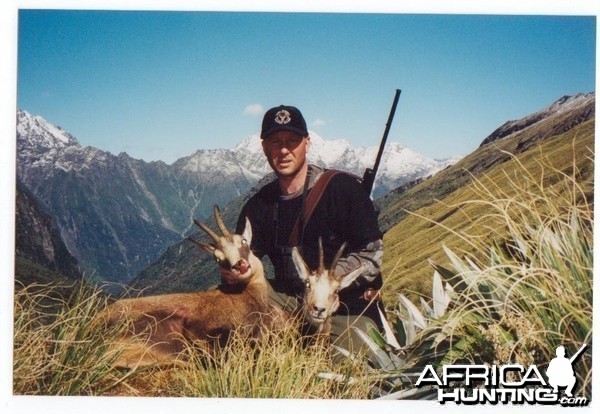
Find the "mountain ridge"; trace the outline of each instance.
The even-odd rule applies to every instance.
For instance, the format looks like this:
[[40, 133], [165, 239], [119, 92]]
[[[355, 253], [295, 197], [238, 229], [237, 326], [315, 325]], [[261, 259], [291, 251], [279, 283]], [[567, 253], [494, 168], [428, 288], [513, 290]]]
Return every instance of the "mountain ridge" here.
[[[214, 204], [223, 205], [244, 194], [265, 175], [271, 171], [263, 153], [259, 135], [246, 136], [234, 149], [201, 149], [170, 164], [159, 161], [148, 162], [136, 159], [123, 152], [117, 155], [91, 146], [82, 146], [77, 139], [62, 128], [22, 110], [17, 110], [17, 176], [38, 199], [42, 207], [55, 218], [67, 248], [78, 260], [87, 276], [101, 281], [127, 282], [160, 256], [168, 246], [180, 239], [193, 228], [193, 219], [205, 220], [209, 218]], [[440, 169], [454, 160], [435, 161], [427, 159], [401, 145], [392, 143], [387, 147], [375, 190], [375, 194]], [[327, 141], [312, 132], [309, 160], [328, 168], [346, 168], [358, 175], [375, 160], [375, 148], [353, 148], [345, 140]]]
[[[483, 140], [480, 146], [483, 146], [495, 141], [511, 135], [537, 123], [542, 120], [547, 118], [581, 106], [585, 106], [589, 109], [581, 115], [589, 120], [589, 116], [595, 111], [594, 106], [588, 104], [595, 102], [595, 92], [581, 93], [572, 96], [564, 95], [550, 105], [534, 113], [519, 119], [508, 121], [494, 131], [487, 137]], [[564, 132], [576, 125], [582, 122], [581, 120], [577, 123], [572, 125], [566, 126]]]
[[69, 252], [62, 239], [57, 225], [54, 218], [41, 209], [35, 197], [17, 180], [15, 208], [15, 280], [25, 286], [33, 282], [49, 283], [48, 273], [73, 281], [78, 279], [81, 275], [77, 261]]
[[[410, 212], [431, 204], [470, 182], [473, 176], [478, 176], [496, 165], [506, 162], [516, 155], [526, 151], [544, 140], [563, 133], [590, 120], [595, 118], [595, 92], [575, 95], [586, 99], [567, 99], [563, 97], [544, 109], [515, 121], [510, 121], [511, 128], [500, 127], [482, 141], [480, 146], [455, 164], [448, 167], [441, 174], [437, 174], [426, 180], [415, 180], [416, 185], [400, 187], [375, 201], [380, 211], [380, 226], [384, 232], [406, 217]], [[560, 111], [561, 103], [566, 105]], [[491, 141], [490, 136], [498, 136]], [[502, 125], [507, 126], [509, 122]]]

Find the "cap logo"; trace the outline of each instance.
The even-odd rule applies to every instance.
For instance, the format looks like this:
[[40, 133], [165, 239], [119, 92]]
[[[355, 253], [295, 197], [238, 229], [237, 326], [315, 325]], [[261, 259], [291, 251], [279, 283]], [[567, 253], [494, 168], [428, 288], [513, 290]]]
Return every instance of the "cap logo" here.
[[280, 110], [280, 111], [276, 113], [275, 120], [275, 122], [281, 125], [287, 124], [291, 121], [291, 117], [289, 112], [286, 110]]

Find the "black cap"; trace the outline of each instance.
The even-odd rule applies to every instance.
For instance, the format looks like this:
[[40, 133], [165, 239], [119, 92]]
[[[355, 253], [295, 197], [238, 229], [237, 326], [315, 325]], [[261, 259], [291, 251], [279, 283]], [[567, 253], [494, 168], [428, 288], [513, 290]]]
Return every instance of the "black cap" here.
[[308, 134], [306, 123], [301, 113], [297, 108], [292, 106], [280, 105], [280, 106], [269, 109], [264, 116], [262, 124], [262, 129], [260, 137], [263, 139], [275, 132], [283, 130], [294, 132], [306, 137]]

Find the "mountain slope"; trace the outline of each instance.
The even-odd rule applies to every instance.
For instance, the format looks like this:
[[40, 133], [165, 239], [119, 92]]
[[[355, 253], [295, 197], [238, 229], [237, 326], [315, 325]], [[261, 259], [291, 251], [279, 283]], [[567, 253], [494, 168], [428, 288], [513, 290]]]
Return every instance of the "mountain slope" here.
[[[135, 290], [143, 290], [144, 294], [158, 294], [204, 290], [219, 283], [220, 278], [217, 266], [214, 261], [213, 257], [201, 251], [186, 238], [169, 247], [161, 257], [138, 274], [129, 285]], [[276, 177], [271, 173], [257, 183], [247, 194], [237, 197], [226, 205], [220, 207], [222, 218], [229, 230], [234, 230], [240, 212], [245, 202], [265, 184], [271, 181]], [[209, 243], [213, 242], [204, 232], [196, 228], [189, 235], [194, 239]], [[204, 222], [212, 229], [218, 229], [212, 216]], [[267, 275], [272, 274], [272, 269], [267, 259], [263, 261]]]
[[[450, 266], [448, 257], [444, 254], [443, 246], [447, 247], [460, 256], [465, 255], [475, 255], [483, 262], [489, 261], [489, 251], [482, 253], [466, 240], [476, 240], [478, 244], [487, 245], [492, 243], [488, 221], [481, 219], [493, 210], [487, 204], [472, 202], [482, 199], [481, 192], [499, 193], [508, 198], [520, 189], [513, 188], [509, 179], [521, 182], [525, 176], [550, 191], [565, 186], [573, 187], [568, 177], [574, 177], [581, 189], [581, 196], [589, 203], [593, 203], [594, 153], [594, 120], [589, 120], [565, 133], [556, 135], [539, 142], [537, 146], [531, 148], [502, 163], [498, 163], [481, 175], [480, 182], [475, 186], [473, 178], [466, 184], [427, 206], [416, 209], [388, 231], [384, 238], [385, 251], [383, 264], [384, 286], [384, 298], [388, 304], [396, 302], [395, 292], [399, 292], [413, 297], [430, 295], [433, 270], [427, 260], [432, 259], [443, 266]], [[509, 236], [505, 232], [505, 239], [494, 239], [501, 247]], [[518, 141], [519, 137], [507, 138]], [[420, 184], [412, 190], [418, 191]], [[503, 231], [495, 228], [496, 233]]]
[[380, 227], [386, 231], [407, 216], [407, 211], [414, 211], [422, 207], [432, 204], [471, 182], [471, 176], [477, 176], [510, 159], [512, 154], [520, 154], [530, 149], [544, 140], [569, 130], [595, 117], [595, 92], [584, 95], [578, 95], [572, 99], [561, 98], [546, 109], [516, 121], [505, 124], [484, 140], [479, 148], [442, 172], [412, 188], [402, 187], [395, 190], [377, 200], [377, 205], [381, 211], [380, 220]]
[[[95, 277], [101, 280], [126, 280], [142, 268], [168, 244], [179, 238], [171, 218], [179, 211], [185, 212], [179, 205], [166, 205], [163, 197], [149, 196], [144, 184], [147, 173], [137, 168], [140, 164], [123, 153], [119, 157], [91, 147], [81, 147], [73, 137], [41, 119], [20, 111], [18, 115], [17, 142], [17, 176], [37, 198], [44, 209], [55, 218], [68, 249], [79, 261], [88, 278]], [[159, 168], [154, 168], [154, 181], [169, 180]], [[165, 220], [165, 211], [169, 211], [172, 215]]]
[[[41, 202], [44, 209], [55, 217], [69, 251], [78, 258], [87, 277], [100, 281], [127, 281], [159, 256], [165, 248], [178, 240], [189, 228], [193, 217], [204, 218], [204, 211], [210, 210], [213, 200], [224, 202], [247, 189], [252, 183], [242, 175], [222, 177], [223, 168], [215, 169], [210, 175], [205, 167], [201, 169], [194, 163], [200, 152], [171, 166], [161, 162], [146, 162], [134, 159], [123, 153], [116, 156], [96, 148], [80, 146], [77, 140], [63, 130], [23, 111], [18, 111], [17, 135], [17, 172], [19, 178]], [[203, 153], [202, 160], [214, 159], [213, 154]]]
[[16, 188], [15, 246], [15, 279], [24, 285], [35, 282], [46, 283], [50, 281], [65, 278], [75, 280], [81, 277], [77, 261], [69, 252], [62, 240], [58, 227], [52, 217], [44, 212], [39, 206], [34, 196], [27, 191], [19, 181]]

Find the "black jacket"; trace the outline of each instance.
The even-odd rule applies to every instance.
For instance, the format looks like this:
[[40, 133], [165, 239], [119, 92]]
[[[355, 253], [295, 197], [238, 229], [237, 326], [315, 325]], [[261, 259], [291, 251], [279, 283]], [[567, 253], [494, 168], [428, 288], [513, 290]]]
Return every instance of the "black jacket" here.
[[[318, 238], [322, 236], [326, 268], [343, 242], [349, 243], [338, 266], [347, 267], [351, 270], [364, 261], [370, 262], [370, 270], [356, 280], [354, 284], [340, 292], [341, 305], [338, 314], [357, 314], [363, 311], [367, 302], [361, 297], [367, 288], [380, 289], [382, 282], [380, 271], [382, 248], [381, 240], [382, 236], [377, 223], [377, 215], [371, 200], [362, 187], [358, 177], [342, 172], [332, 178], [306, 227], [301, 245], [301, 252], [308, 266], [314, 269], [318, 264]], [[277, 180], [264, 186], [244, 205], [238, 221], [237, 232], [243, 231], [246, 216], [250, 219], [253, 232], [252, 249], [258, 257], [268, 256], [275, 267], [276, 278], [272, 283], [274, 290], [292, 295], [302, 295], [304, 286], [298, 277], [289, 256], [289, 237], [301, 209], [302, 195], [287, 199], [283, 197]], [[323, 170], [310, 165], [311, 181], [315, 181]], [[313, 189], [309, 183], [309, 193]]]

